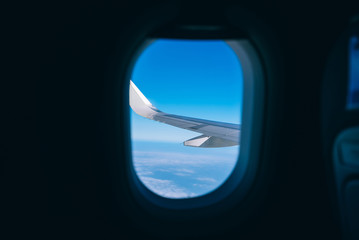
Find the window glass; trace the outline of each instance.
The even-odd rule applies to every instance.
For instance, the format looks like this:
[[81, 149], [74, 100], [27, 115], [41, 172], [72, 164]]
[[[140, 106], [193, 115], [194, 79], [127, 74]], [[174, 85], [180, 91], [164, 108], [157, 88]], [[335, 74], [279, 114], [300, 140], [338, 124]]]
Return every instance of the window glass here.
[[243, 88], [242, 71], [239, 60], [231, 48], [223, 40], [178, 40], [158, 39], [151, 43], [140, 55], [133, 69], [130, 87], [132, 153], [132, 160], [135, 171], [140, 181], [151, 191], [158, 195], [168, 198], [189, 198], [203, 195], [216, 189], [229, 177], [238, 159]]
[[349, 41], [349, 91], [348, 95], [347, 108], [350, 109], [355, 109], [359, 108], [359, 34], [355, 34], [357, 35], [352, 36]]

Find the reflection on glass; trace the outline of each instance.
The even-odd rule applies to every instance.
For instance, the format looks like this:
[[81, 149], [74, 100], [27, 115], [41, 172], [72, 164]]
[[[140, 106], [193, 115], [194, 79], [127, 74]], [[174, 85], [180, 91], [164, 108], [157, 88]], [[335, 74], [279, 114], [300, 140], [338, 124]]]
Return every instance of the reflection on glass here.
[[347, 108], [350, 109], [355, 109], [359, 108], [359, 34], [351, 37], [349, 43], [349, 90], [347, 102]]

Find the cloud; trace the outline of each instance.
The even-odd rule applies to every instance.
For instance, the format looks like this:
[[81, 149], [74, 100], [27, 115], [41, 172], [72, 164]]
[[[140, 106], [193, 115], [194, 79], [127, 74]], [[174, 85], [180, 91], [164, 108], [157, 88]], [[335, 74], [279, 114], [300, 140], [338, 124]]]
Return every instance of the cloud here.
[[191, 169], [181, 168], [183, 169], [176, 169], [177, 172], [189, 173], [193, 174], [191, 173], [195, 173], [195, 171]]
[[144, 165], [148, 166], [152, 165], [152, 166], [156, 165], [167, 166], [195, 166], [212, 165], [216, 165], [220, 164], [223, 165], [228, 164], [233, 165], [236, 161], [236, 156], [230, 156], [232, 157], [217, 155], [213, 155], [207, 154], [209, 155], [199, 154], [190, 154], [174, 152], [138, 151], [133, 151], [134, 161], [134, 165]]
[[169, 170], [171, 171], [169, 172], [171, 172], [175, 175], [180, 176], [190, 176], [194, 174], [196, 172], [192, 169], [182, 168], [173, 168]]
[[133, 152], [133, 164], [138, 176], [145, 186], [153, 192], [161, 196], [169, 198], [185, 198], [199, 196], [207, 193], [218, 187], [228, 176], [232, 170], [236, 162], [237, 154], [225, 154], [217, 153], [201, 154], [190, 152], [146, 151], [141, 151], [137, 150]]
[[153, 175], [154, 173], [152, 171], [138, 170], [137, 171], [138, 175], [143, 176], [149, 175]]
[[208, 191], [206, 192], [208, 192], [215, 189], [217, 186], [218, 185], [214, 185], [202, 184], [197, 183], [193, 184], [193, 186], [199, 188], [203, 189], [207, 189]]
[[166, 180], [149, 177], [140, 176], [140, 178], [144, 185], [149, 189], [155, 193], [161, 196], [169, 198], [186, 198], [196, 196], [197, 194], [189, 192], [184, 188], [178, 187], [174, 182], [170, 180]]
[[197, 177], [199, 178], [195, 178], [200, 181], [201, 181], [214, 183], [218, 181], [212, 178], [206, 177]]
[[185, 177], [185, 176], [189, 176], [192, 174], [178, 172], [172, 173], [175, 174], [173, 175]]

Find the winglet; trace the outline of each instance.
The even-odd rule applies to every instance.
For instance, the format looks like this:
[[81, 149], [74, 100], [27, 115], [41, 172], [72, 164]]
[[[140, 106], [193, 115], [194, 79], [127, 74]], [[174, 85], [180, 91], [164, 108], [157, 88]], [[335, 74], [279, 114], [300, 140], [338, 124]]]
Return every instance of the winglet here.
[[153, 116], [159, 113], [160, 111], [150, 103], [150, 102], [142, 93], [132, 81], [130, 79], [130, 87], [129, 91], [130, 99], [130, 105], [131, 107], [137, 114], [146, 118], [153, 119]]

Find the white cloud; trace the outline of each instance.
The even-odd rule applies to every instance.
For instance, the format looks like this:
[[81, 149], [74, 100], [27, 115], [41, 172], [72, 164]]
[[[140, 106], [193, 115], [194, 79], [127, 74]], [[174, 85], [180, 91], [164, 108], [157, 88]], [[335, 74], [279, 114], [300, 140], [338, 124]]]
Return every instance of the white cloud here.
[[195, 193], [191, 193], [187, 191], [183, 188], [177, 186], [174, 182], [170, 180], [156, 179], [156, 178], [140, 176], [141, 181], [143, 182], [145, 186], [155, 193], [161, 196], [163, 196], [169, 198], [185, 198], [192, 197], [196, 195]]
[[169, 198], [187, 198], [202, 195], [217, 188], [226, 178], [225, 173], [230, 174], [236, 162], [236, 154], [199, 154], [175, 152], [145, 151], [133, 151], [133, 163], [138, 176], [145, 186], [158, 195]]
[[196, 154], [191, 154], [172, 152], [167, 152], [133, 151], [134, 161], [134, 165], [144, 165], [148, 166], [152, 165], [171, 166], [183, 166], [187, 165], [191, 166], [210, 165], [215, 165], [219, 164], [223, 165], [228, 164], [233, 165], [236, 161], [236, 156], [229, 157], [225, 156], [210, 155]]
[[190, 176], [192, 174], [178, 172], [173, 173], [174, 175], [179, 176], [184, 176], [182, 177], [186, 176]]
[[137, 172], [139, 176], [153, 175], [153, 172], [152, 171], [138, 170], [136, 169]]
[[172, 167], [171, 172], [174, 174], [178, 176], [190, 176], [194, 174], [196, 172], [192, 169], [184, 168], [173, 168]]
[[177, 168], [176, 171], [186, 173], [195, 173], [195, 171], [191, 169], [182, 168], [180, 169]]
[[195, 178], [200, 181], [201, 181], [214, 183], [218, 181], [213, 178], [205, 177], [198, 177], [200, 178]]

